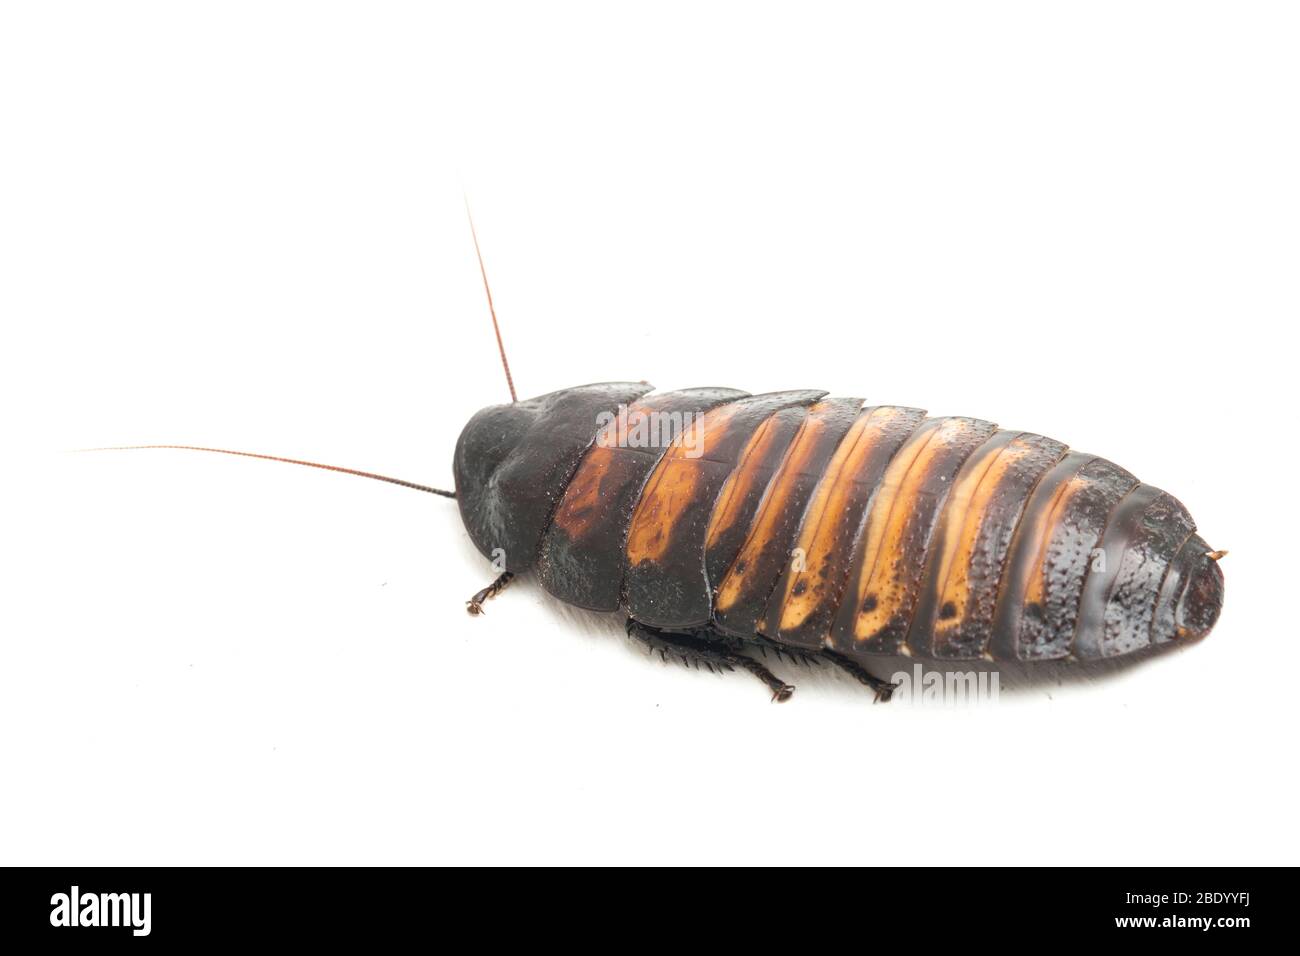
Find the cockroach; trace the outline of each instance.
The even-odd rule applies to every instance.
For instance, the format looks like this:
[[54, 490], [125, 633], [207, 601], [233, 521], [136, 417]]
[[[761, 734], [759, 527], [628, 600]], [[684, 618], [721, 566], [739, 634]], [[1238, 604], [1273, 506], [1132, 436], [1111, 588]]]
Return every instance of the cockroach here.
[[1222, 553], [1207, 546], [1183, 504], [1104, 458], [1074, 451], [1052, 439], [966, 417], [929, 417], [924, 411], [805, 390], [755, 394], [717, 387], [658, 392], [645, 382], [611, 382], [581, 386], [518, 401], [472, 219], [470, 227], [511, 401], [481, 410], [463, 427], [453, 455], [454, 492], [337, 466], [267, 455], [174, 445], [129, 446], [213, 451], [294, 463], [387, 481], [457, 500], [467, 535], [500, 573], [466, 604], [475, 615], [518, 574], [533, 571], [544, 588], [562, 601], [593, 611], [626, 613], [626, 633], [663, 657], [720, 670], [744, 669], [765, 683], [777, 702], [789, 699], [794, 689], [751, 655], [771, 649], [800, 660], [829, 660], [888, 700], [894, 686], [868, 670], [878, 655], [903, 655], [931, 661], [1073, 662], [1115, 658], [1207, 634], [1219, 616], [1223, 598]]

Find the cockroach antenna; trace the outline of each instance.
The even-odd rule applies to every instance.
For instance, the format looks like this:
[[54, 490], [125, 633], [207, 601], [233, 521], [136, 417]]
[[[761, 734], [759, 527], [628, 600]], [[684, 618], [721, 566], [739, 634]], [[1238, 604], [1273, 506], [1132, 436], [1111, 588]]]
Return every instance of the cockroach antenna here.
[[241, 451], [198, 446], [162, 444], [148, 445], [116, 446], [76, 449], [76, 452], [167, 449], [197, 451], [261, 459], [321, 469], [381, 481], [448, 498], [456, 499], [456, 492], [441, 489], [375, 473], [305, 460]]
[[464, 201], [477, 260], [480, 270], [502, 363], [511, 397], [512, 403], [517, 402], [517, 396], [506, 354], [487, 276], [467, 195]]
[[[147, 445], [116, 446], [77, 449], [78, 452], [167, 449], [197, 451], [261, 459], [321, 469], [385, 482], [452, 499], [457, 497], [455, 492], [370, 472], [317, 462], [243, 451], [177, 444], [151, 444]], [[465, 206], [475, 252], [483, 282], [496, 339], [512, 402], [517, 402], [517, 396], [504, 346], [481, 251], [467, 196]], [[503, 575], [504, 581], [498, 581], [490, 593], [481, 594], [471, 601], [471, 611], [481, 607], [482, 600], [495, 594], [511, 576]]]

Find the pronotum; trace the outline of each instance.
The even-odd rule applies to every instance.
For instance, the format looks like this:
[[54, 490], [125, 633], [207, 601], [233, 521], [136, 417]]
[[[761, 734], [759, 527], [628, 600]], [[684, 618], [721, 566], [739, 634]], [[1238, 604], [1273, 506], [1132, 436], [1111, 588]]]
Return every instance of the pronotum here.
[[794, 690], [750, 654], [766, 648], [834, 662], [887, 699], [893, 687], [868, 670], [873, 656], [902, 654], [928, 660], [1079, 661], [1114, 658], [1207, 634], [1223, 604], [1222, 552], [1210, 550], [1181, 502], [1101, 457], [1068, 450], [1061, 442], [971, 418], [927, 416], [924, 411], [803, 390], [758, 395], [717, 387], [658, 392], [645, 382], [592, 384], [518, 402], [484, 271], [483, 280], [512, 401], [477, 412], [463, 429], [454, 452], [455, 492], [334, 466], [232, 451], [375, 478], [457, 499], [468, 536], [500, 575], [467, 603], [474, 615], [518, 573], [533, 571], [547, 592], [582, 609], [626, 613], [628, 634], [666, 657], [725, 670], [746, 669], [766, 684], [776, 700], [787, 700]]

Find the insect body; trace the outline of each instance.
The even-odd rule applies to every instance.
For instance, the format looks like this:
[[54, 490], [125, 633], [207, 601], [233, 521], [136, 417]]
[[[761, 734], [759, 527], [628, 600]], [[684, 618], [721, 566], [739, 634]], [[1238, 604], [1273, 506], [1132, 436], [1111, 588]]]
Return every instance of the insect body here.
[[[684, 659], [735, 667], [746, 644], [769, 645], [829, 657], [887, 694], [887, 687], [864, 670], [872, 655], [903, 654], [925, 659], [1047, 661], [1111, 658], [1209, 632], [1222, 606], [1222, 571], [1179, 501], [1102, 458], [1072, 451], [1052, 439], [966, 418], [930, 418], [922, 411], [800, 391], [752, 395], [722, 388], [657, 393], [644, 383], [605, 383], [482, 410], [463, 429], [455, 454], [456, 494], [468, 534], [484, 554], [504, 556], [510, 572], [536, 570], [543, 587], [566, 602], [594, 610], [627, 612], [630, 634]], [[688, 425], [651, 443], [628, 441], [605, 426], [616, 419], [634, 429], [676, 414]], [[790, 688], [770, 679], [779, 698]]]

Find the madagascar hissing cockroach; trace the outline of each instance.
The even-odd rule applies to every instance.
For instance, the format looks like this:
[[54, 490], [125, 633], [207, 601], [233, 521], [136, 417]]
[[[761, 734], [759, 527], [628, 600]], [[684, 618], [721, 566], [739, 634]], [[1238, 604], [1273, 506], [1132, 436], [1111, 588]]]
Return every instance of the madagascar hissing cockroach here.
[[625, 611], [629, 635], [665, 656], [718, 669], [748, 669], [784, 701], [794, 690], [747, 652], [770, 647], [796, 657], [830, 660], [887, 699], [894, 686], [867, 671], [874, 655], [905, 655], [928, 660], [1083, 661], [1112, 658], [1208, 633], [1219, 615], [1224, 594], [1219, 551], [1211, 551], [1180, 501], [1099, 456], [1070, 451], [1061, 442], [971, 418], [927, 416], [923, 411], [804, 390], [757, 394], [713, 387], [656, 393], [647, 382], [591, 384], [518, 402], [488, 289], [488, 300], [512, 402], [480, 410], [465, 426], [454, 450], [454, 492], [328, 465], [257, 455], [390, 481], [457, 499], [465, 528], [476, 547], [493, 561], [500, 576], [467, 603], [473, 615], [517, 574], [534, 570], [544, 589], [565, 602], [594, 611]]

